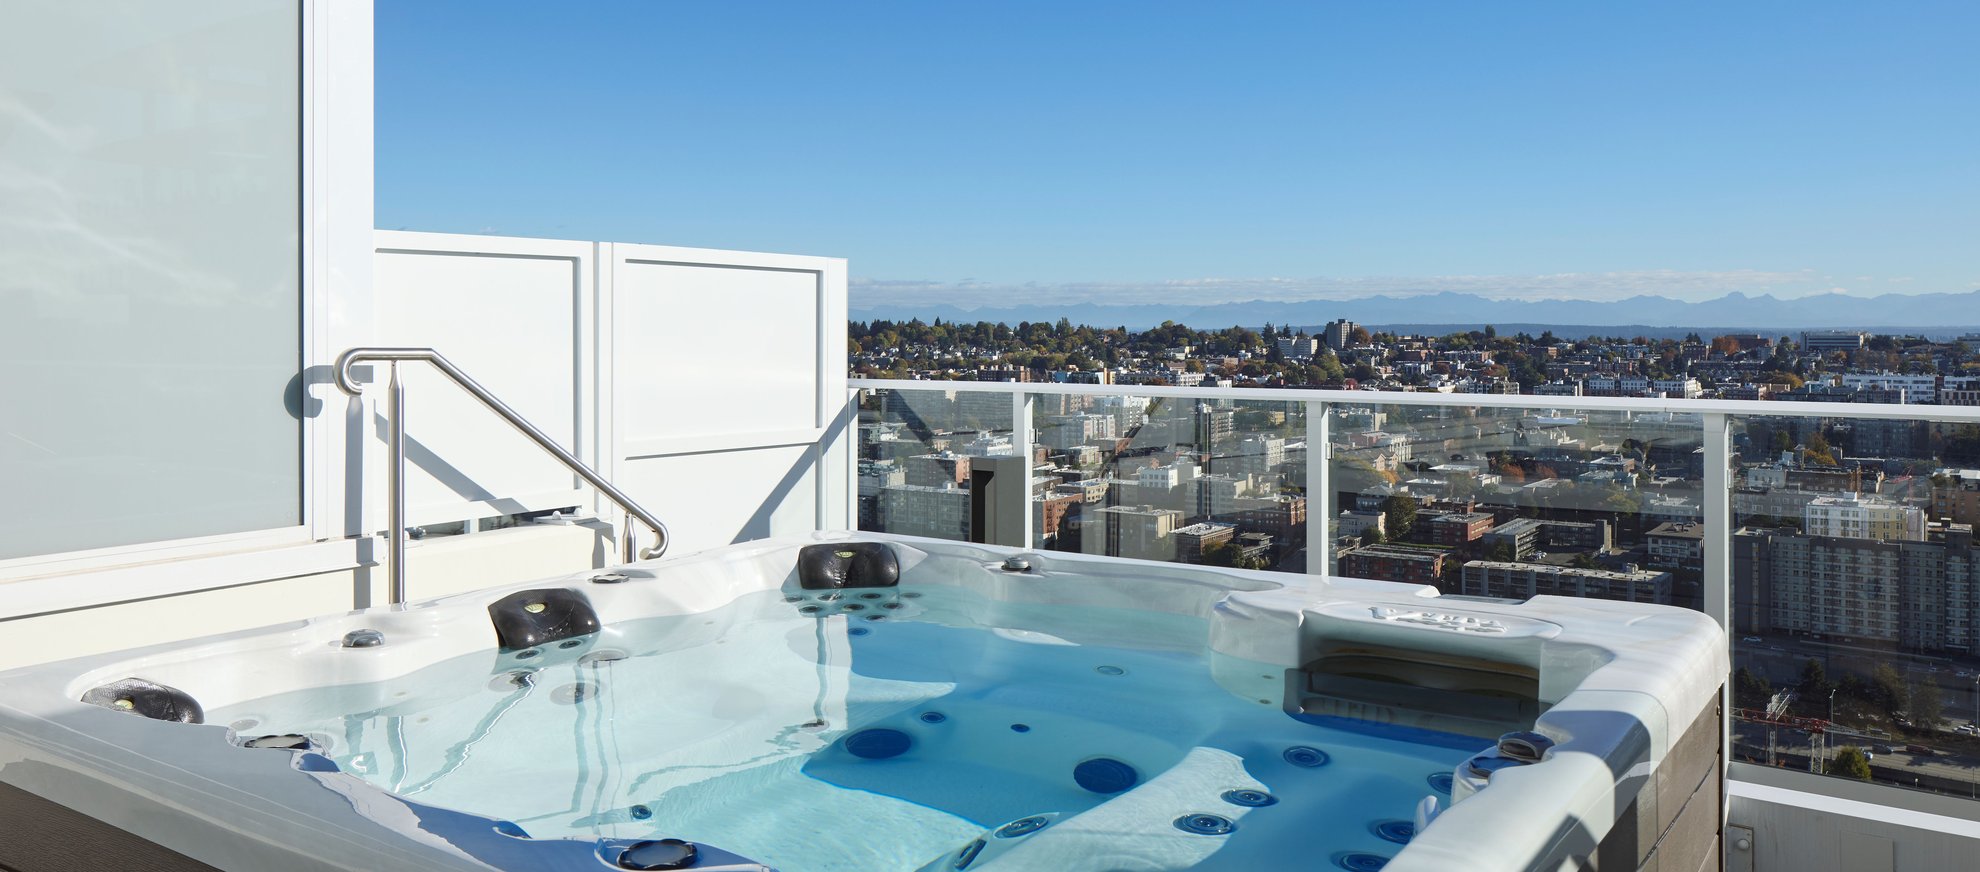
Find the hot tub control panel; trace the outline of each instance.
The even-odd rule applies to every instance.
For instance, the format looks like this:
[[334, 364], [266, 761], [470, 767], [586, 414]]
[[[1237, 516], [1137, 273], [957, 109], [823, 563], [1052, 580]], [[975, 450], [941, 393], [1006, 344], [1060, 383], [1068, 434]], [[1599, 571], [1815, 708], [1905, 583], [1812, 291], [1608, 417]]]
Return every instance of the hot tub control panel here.
[[1448, 609], [1425, 608], [1411, 605], [1354, 603], [1341, 602], [1327, 604], [1308, 611], [1330, 618], [1358, 622], [1376, 622], [1389, 625], [1442, 631], [1465, 636], [1486, 638], [1529, 637], [1551, 638], [1560, 632], [1559, 626], [1551, 622], [1511, 615], [1478, 614]]
[[1379, 620], [1409, 623], [1467, 632], [1490, 634], [1504, 634], [1507, 630], [1506, 625], [1500, 620], [1450, 613], [1410, 610], [1381, 606], [1370, 607], [1371, 614]]

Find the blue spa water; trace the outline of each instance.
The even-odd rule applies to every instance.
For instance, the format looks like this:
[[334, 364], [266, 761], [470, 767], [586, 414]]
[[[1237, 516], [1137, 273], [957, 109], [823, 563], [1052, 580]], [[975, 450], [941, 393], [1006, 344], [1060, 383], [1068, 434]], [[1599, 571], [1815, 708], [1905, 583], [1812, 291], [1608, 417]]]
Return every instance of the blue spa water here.
[[955, 588], [904, 586], [900, 591], [750, 594], [714, 612], [625, 622], [596, 635], [526, 652], [479, 653], [438, 662], [389, 682], [322, 687], [253, 700], [208, 713], [246, 737], [275, 733], [309, 734], [344, 771], [416, 801], [516, 822], [534, 838], [679, 838], [714, 845], [789, 872], [957, 869], [957, 864], [1048, 869], [1054, 850], [1094, 858], [1133, 855], [1172, 867], [1212, 870], [1376, 868], [1406, 842], [1415, 805], [1428, 794], [1448, 802], [1448, 772], [1486, 740], [1339, 722], [1309, 723], [1279, 709], [1285, 670], [1208, 654], [1201, 619], [1116, 609], [998, 603]]

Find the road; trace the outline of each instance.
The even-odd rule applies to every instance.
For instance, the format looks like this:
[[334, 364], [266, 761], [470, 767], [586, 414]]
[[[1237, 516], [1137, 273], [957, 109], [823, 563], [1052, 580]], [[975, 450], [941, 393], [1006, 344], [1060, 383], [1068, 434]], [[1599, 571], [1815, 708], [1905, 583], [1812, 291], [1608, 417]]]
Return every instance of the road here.
[[[1904, 751], [1900, 745], [1892, 745], [1893, 752], [1874, 754], [1872, 761], [1878, 780], [1902, 784], [1909, 775], [1913, 786], [1931, 786], [1928, 781], [1934, 777], [1940, 781], [1935, 792], [1980, 796], [1980, 756], [1948, 753], [1925, 755]], [[1740, 756], [1764, 761], [1768, 739], [1766, 726], [1737, 721], [1734, 726], [1734, 743]], [[1812, 748], [1811, 736], [1803, 731], [1776, 727], [1774, 738], [1775, 748], [1783, 755], [1795, 758], [1787, 761], [1788, 765], [1803, 765]], [[1872, 739], [1868, 741], [1854, 737], [1830, 736], [1822, 759], [1832, 759], [1839, 748], [1851, 745], [1868, 748], [1890, 744], [1891, 740]], [[1928, 779], [1927, 785], [1917, 785], [1920, 777]]]
[[1980, 721], [1980, 679], [1974, 676], [1980, 669], [1980, 662], [1889, 651], [1775, 636], [1762, 638], [1760, 643], [1734, 642], [1735, 667], [1744, 666], [1761, 675], [1778, 688], [1790, 687], [1798, 680], [1804, 662], [1811, 657], [1821, 660], [1832, 681], [1846, 671], [1869, 677], [1877, 665], [1887, 662], [1899, 670], [1913, 687], [1938, 687], [1945, 716], [1951, 727]]

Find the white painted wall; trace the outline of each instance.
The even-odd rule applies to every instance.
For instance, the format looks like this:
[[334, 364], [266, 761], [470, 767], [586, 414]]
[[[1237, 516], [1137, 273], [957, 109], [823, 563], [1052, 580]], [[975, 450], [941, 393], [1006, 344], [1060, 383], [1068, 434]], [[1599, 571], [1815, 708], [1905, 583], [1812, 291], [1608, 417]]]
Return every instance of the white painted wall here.
[[[362, 320], [349, 310], [326, 336], [346, 344], [432, 346], [584, 461], [593, 465], [670, 525], [670, 554], [678, 555], [764, 536], [851, 526], [845, 375], [845, 268], [838, 259], [621, 244], [378, 231]], [[352, 401], [319, 383], [322, 413], [358, 450], [306, 452], [305, 481], [333, 483], [339, 500], [322, 501], [319, 539], [208, 545], [209, 553], [177, 557], [196, 543], [163, 543], [163, 552], [129, 552], [0, 582], [0, 667], [297, 619], [382, 602], [375, 538], [339, 535], [341, 526], [372, 532], [383, 526], [384, 458], [380, 390]], [[618, 513], [553, 460], [445, 379], [419, 364], [406, 364], [410, 523], [425, 525], [570, 506], [596, 513], [601, 526], [619, 523]], [[408, 586], [418, 599], [606, 564], [613, 557], [593, 528], [495, 531], [412, 543]]]
[[[580, 458], [595, 467], [669, 525], [675, 554], [771, 535], [847, 525], [842, 474], [817, 475], [822, 460], [843, 471], [849, 443], [819, 444], [837, 433], [845, 394], [845, 270], [839, 259], [642, 245], [380, 231], [374, 290], [377, 344], [432, 346]], [[415, 525], [578, 505], [615, 519], [615, 509], [595, 502], [587, 487], [443, 378], [410, 364], [402, 372], [407, 385], [410, 516]], [[373, 409], [369, 454], [383, 458], [384, 421]]]
[[[599, 322], [594, 243], [380, 231], [376, 238], [373, 345], [434, 347], [556, 441], [595, 468], [599, 463], [597, 384]], [[404, 364], [401, 369], [407, 392], [408, 518], [414, 526], [590, 503], [578, 479], [470, 396], [424, 364]], [[382, 462], [385, 424], [381, 403], [371, 416], [369, 454]], [[384, 465], [373, 462], [370, 482], [384, 482]], [[376, 365], [374, 385], [386, 382], [385, 366]]]
[[611, 477], [669, 524], [681, 552], [804, 530], [851, 527], [847, 487], [852, 441], [846, 434], [845, 263], [837, 259], [623, 244], [601, 246], [602, 277], [611, 316], [609, 429], [613, 438]]
[[[1971, 819], [1977, 812], [1959, 804], [1966, 801], [1918, 794], [1964, 817], [1894, 807], [1888, 801], [1891, 788], [1883, 788], [1884, 796], [1867, 801], [1748, 782], [1729, 782], [1728, 827], [1726, 834], [1726, 871], [1731, 872], [1937, 872], [1980, 867], [1974, 858], [1980, 842], [1980, 822]], [[1750, 845], [1742, 849], [1736, 842], [1750, 830]]]

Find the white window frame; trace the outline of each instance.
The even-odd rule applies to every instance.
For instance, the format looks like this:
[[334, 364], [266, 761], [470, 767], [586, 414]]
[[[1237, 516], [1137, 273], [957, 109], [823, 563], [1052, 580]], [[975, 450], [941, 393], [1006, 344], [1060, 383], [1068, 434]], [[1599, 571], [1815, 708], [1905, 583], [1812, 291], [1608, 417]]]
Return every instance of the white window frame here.
[[[340, 350], [365, 343], [371, 334], [373, 189], [373, 9], [363, 0], [299, 0], [301, 251], [300, 359], [305, 409], [318, 408], [301, 426], [299, 523], [275, 528], [22, 557], [0, 562], [0, 619], [322, 572], [347, 570], [374, 562], [362, 537], [369, 520], [357, 506], [359, 464], [346, 471], [346, 399], [330, 380], [330, 367]], [[141, 565], [146, 579], [137, 581], [130, 570]]]

